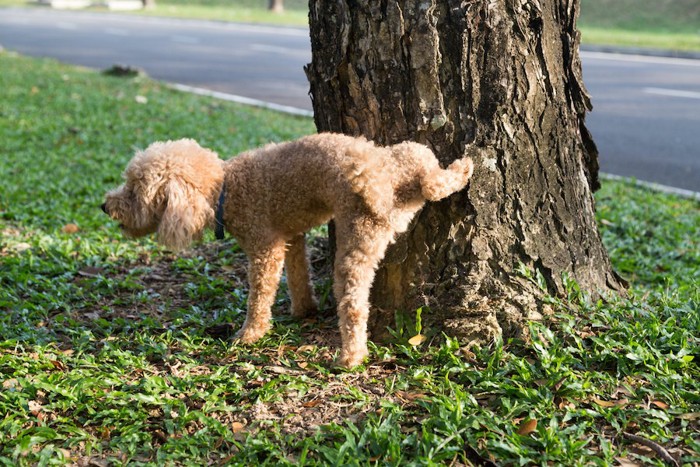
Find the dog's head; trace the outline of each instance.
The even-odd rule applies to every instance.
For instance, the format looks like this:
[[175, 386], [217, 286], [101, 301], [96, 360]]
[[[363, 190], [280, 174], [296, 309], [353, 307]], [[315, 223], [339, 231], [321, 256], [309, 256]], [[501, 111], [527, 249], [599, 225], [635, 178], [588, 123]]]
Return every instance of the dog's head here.
[[141, 237], [155, 232], [159, 242], [174, 250], [183, 249], [200, 236], [205, 227], [213, 221], [216, 201], [223, 179], [223, 165], [216, 153], [201, 147], [194, 140], [184, 139], [176, 141], [156, 142], [143, 151], [137, 152], [124, 172], [125, 184], [107, 194], [102, 210], [118, 223], [128, 237]]

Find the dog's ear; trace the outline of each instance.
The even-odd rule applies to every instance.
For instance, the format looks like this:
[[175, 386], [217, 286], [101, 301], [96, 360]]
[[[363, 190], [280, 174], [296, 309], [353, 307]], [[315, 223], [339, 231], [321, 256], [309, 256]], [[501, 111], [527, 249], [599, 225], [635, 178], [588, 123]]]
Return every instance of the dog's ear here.
[[192, 242], [200, 237], [203, 231], [213, 217], [213, 210], [202, 192], [178, 177], [169, 181], [165, 188], [165, 208], [157, 230], [158, 241], [174, 251], [179, 251], [189, 246]]

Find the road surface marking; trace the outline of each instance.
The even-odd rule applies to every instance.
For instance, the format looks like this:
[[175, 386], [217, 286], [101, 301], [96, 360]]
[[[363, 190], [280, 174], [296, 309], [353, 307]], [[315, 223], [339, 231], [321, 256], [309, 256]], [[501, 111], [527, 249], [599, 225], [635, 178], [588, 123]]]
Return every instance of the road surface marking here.
[[283, 47], [263, 44], [258, 44], [254, 43], [249, 46], [250, 50], [260, 52], [267, 53], [271, 53], [283, 55], [301, 55], [310, 57], [310, 50], [301, 49], [297, 48]]
[[189, 36], [175, 35], [177, 36], [171, 36], [171, 39], [173, 42], [185, 44], [197, 44], [201, 42], [198, 38]]
[[63, 30], [76, 30], [78, 29], [77, 25], [73, 23], [63, 22], [58, 22], [57, 24], [56, 22], [56, 27]]
[[117, 28], [105, 28], [104, 31], [106, 34], [125, 37], [130, 36], [130, 32], [128, 30]]
[[695, 99], [700, 99], [700, 92], [687, 91], [670, 89], [659, 88], [651, 87], [646, 87], [643, 91], [648, 94], [652, 94], [665, 96], [686, 98]]

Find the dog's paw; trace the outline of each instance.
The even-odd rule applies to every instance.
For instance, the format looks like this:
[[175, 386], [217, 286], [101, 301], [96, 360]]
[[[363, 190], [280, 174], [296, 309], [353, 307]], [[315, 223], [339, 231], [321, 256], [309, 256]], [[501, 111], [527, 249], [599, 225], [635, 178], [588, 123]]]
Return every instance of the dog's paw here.
[[448, 170], [464, 175], [467, 179], [471, 177], [473, 170], [473, 163], [471, 158], [467, 157], [455, 160], [449, 165]]
[[248, 344], [253, 343], [259, 340], [265, 334], [266, 330], [262, 330], [250, 328], [241, 328], [234, 336], [234, 340], [244, 344]]
[[300, 306], [292, 307], [291, 315], [296, 318], [303, 318], [314, 315], [318, 313], [318, 306], [315, 302], [306, 306]]
[[368, 352], [366, 348], [365, 350], [352, 353], [341, 350], [341, 354], [336, 361], [336, 364], [341, 367], [348, 369], [350, 369], [362, 364], [368, 356]]

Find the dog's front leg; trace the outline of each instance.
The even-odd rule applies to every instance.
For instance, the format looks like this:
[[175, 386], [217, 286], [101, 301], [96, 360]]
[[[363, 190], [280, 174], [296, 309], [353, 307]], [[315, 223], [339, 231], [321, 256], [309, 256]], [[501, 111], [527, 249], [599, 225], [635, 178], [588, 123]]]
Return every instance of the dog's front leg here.
[[285, 252], [285, 243], [280, 241], [276, 244], [261, 249], [257, 249], [249, 255], [249, 293], [246, 319], [241, 329], [236, 334], [235, 338], [245, 343], [252, 343], [261, 338], [271, 328], [271, 308], [274, 302], [283, 267]]
[[314, 295], [309, 273], [309, 262], [306, 253], [305, 238], [302, 233], [289, 241], [285, 261], [285, 265], [288, 287], [291, 299], [292, 311], [292, 315], [298, 318], [302, 318], [313, 312], [317, 311], [318, 303]]

